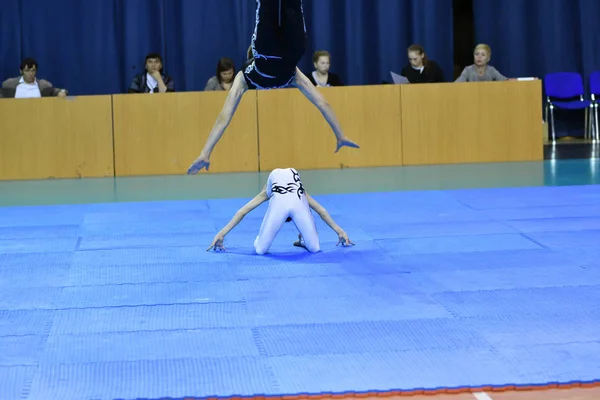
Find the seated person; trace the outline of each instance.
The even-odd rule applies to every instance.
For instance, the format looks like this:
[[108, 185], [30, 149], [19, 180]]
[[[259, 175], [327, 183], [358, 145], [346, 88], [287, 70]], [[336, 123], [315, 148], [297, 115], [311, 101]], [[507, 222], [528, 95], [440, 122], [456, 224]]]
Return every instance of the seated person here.
[[225, 57], [218, 60], [216, 71], [216, 75], [210, 78], [205, 86], [204, 91], [229, 91], [233, 83], [234, 78], [236, 73], [234, 62], [229, 58]]
[[343, 86], [343, 83], [337, 74], [329, 72], [331, 59], [329, 51], [316, 51], [313, 56], [313, 62], [315, 69], [312, 73], [308, 75], [309, 81], [318, 87]]
[[472, 82], [495, 81], [504, 81], [509, 79], [504, 76], [492, 66], [489, 63], [491, 56], [491, 48], [485, 44], [478, 44], [474, 51], [474, 64], [465, 67], [460, 76], [456, 80], [455, 82]]
[[162, 59], [160, 55], [156, 53], [151, 53], [146, 56], [145, 63], [145, 72], [136, 75], [133, 80], [128, 90], [128, 93], [157, 93], [174, 92], [174, 81], [167, 75], [163, 74], [163, 70]]
[[52, 97], [66, 97], [68, 94], [67, 90], [53, 87], [52, 83], [46, 80], [36, 78], [38, 67], [37, 62], [31, 58], [25, 58], [20, 65], [20, 71], [21, 75], [19, 77], [9, 78], [2, 83], [2, 89], [0, 92], [0, 97], [5, 98], [29, 98]]
[[428, 59], [422, 46], [415, 44], [409, 47], [407, 51], [408, 53], [409, 64], [404, 67], [401, 72], [402, 76], [406, 77], [411, 84], [424, 83], [437, 83], [445, 81], [442, 69], [435, 61]]

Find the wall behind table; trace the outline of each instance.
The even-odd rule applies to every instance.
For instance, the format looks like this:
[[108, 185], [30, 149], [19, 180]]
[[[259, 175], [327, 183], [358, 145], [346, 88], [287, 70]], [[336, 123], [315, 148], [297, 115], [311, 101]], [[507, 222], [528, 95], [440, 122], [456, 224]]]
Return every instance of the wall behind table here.
[[64, 100], [55, 98], [0, 100], [0, 175], [0, 179], [5, 180], [93, 177], [114, 177], [113, 160], [112, 112], [111, 96], [90, 96]]
[[423, 85], [402, 85], [402, 111], [403, 155], [404, 165], [443, 164], [453, 164], [483, 162], [532, 161], [543, 160], [543, 150], [541, 88], [541, 80], [527, 81], [431, 84]]
[[[543, 154], [540, 81], [514, 82], [363, 86], [319, 89], [330, 103], [345, 134], [360, 145], [361, 149], [343, 148], [335, 154], [336, 141], [334, 134], [320, 112], [297, 90], [250, 91], [245, 94], [232, 121], [211, 156], [210, 173], [267, 171], [279, 167], [293, 166], [300, 169], [350, 168], [430, 164], [450, 164], [542, 160]], [[7, 117], [0, 120], [0, 178], [5, 179], [30, 179], [54, 177], [130, 176], [183, 174], [201, 151], [227, 96], [227, 92], [192, 92], [155, 95], [85, 96], [66, 100], [53, 98], [1, 100], [0, 112]]]
[[[227, 92], [191, 92], [187, 93], [168, 93], [161, 95], [129, 94], [113, 96], [114, 112], [115, 169], [116, 176], [185, 174], [188, 168], [200, 153], [204, 145], [227, 96]], [[257, 110], [256, 91], [250, 91], [245, 94], [229, 126], [216, 146], [211, 157], [210, 172], [258, 172]]]
[[336, 140], [334, 133], [318, 109], [297, 90], [258, 91], [258, 116], [260, 152], [260, 171], [268, 171], [280, 167], [293, 166], [299, 169], [310, 169], [385, 166], [402, 165], [400, 85], [382, 85], [380, 86], [362, 86], [320, 89], [332, 107], [346, 136], [356, 142], [362, 148], [358, 149], [345, 147], [335, 154]]

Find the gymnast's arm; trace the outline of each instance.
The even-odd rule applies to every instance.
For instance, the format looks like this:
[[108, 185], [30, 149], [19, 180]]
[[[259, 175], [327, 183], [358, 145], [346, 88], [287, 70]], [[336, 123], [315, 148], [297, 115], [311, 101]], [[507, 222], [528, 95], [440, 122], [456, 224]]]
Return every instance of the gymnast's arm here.
[[209, 158], [215, 146], [220, 139], [231, 121], [244, 93], [249, 89], [243, 75], [243, 71], [239, 71], [235, 78], [228, 94], [222, 110], [218, 116], [216, 121], [210, 133], [206, 144], [200, 155]]
[[307, 193], [305, 193], [310, 207], [312, 209], [316, 212], [327, 225], [339, 235], [343, 231], [331, 217], [325, 208], [321, 205], [313, 198]]
[[345, 231], [340, 227], [335, 222], [331, 217], [325, 208], [322, 206], [307, 193], [306, 192], [306, 196], [310, 207], [320, 216], [322, 220], [330, 226], [338, 235], [338, 245], [341, 244], [345, 246], [354, 245], [354, 244], [348, 237]]
[[234, 228], [238, 225], [245, 216], [263, 203], [268, 200], [265, 187], [264, 189], [245, 205], [240, 209], [238, 210], [230, 221], [222, 230], [218, 232], [214, 239], [212, 243], [207, 250], [215, 249], [223, 249], [223, 245], [224, 237]]

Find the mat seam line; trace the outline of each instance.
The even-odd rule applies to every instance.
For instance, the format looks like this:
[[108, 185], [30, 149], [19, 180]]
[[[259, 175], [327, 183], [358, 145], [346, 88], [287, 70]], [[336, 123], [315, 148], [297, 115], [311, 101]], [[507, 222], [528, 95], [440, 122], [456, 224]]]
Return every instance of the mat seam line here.
[[528, 240], [544, 249], [552, 251], [554, 250], [550, 247], [530, 237], [527, 233], [521, 232], [518, 234]]

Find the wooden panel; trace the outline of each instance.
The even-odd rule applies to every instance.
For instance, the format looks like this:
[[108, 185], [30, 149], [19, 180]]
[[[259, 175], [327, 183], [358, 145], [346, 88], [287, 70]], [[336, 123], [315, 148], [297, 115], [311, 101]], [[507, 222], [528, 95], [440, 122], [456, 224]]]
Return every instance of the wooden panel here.
[[333, 168], [390, 166], [402, 164], [401, 140], [400, 87], [393, 85], [376, 86], [338, 87], [320, 89], [331, 105], [339, 120], [345, 135], [360, 145], [361, 149], [343, 148], [335, 155], [336, 140], [333, 132], [319, 110], [297, 89], [258, 91], [259, 136], [260, 150], [260, 170], [267, 171], [280, 167], [292, 166], [298, 169], [326, 169]]
[[55, 98], [27, 99], [5, 99], [0, 101], [0, 176], [1, 180], [19, 180], [57, 178], [104, 177], [113, 176], [113, 153], [111, 96], [85, 96], [67, 99]]
[[[155, 95], [139, 94], [114, 95], [115, 172], [117, 176], [186, 174], [190, 165], [199, 155], [223, 105], [227, 92], [187, 92]], [[256, 97], [256, 93], [252, 91], [245, 94], [231, 123], [216, 146], [211, 156], [210, 172], [243, 172], [258, 171], [258, 151]]]
[[402, 85], [402, 107], [403, 157], [405, 165], [461, 163], [521, 161], [543, 160], [541, 82], [537, 81], [521, 81], [408, 85]]

